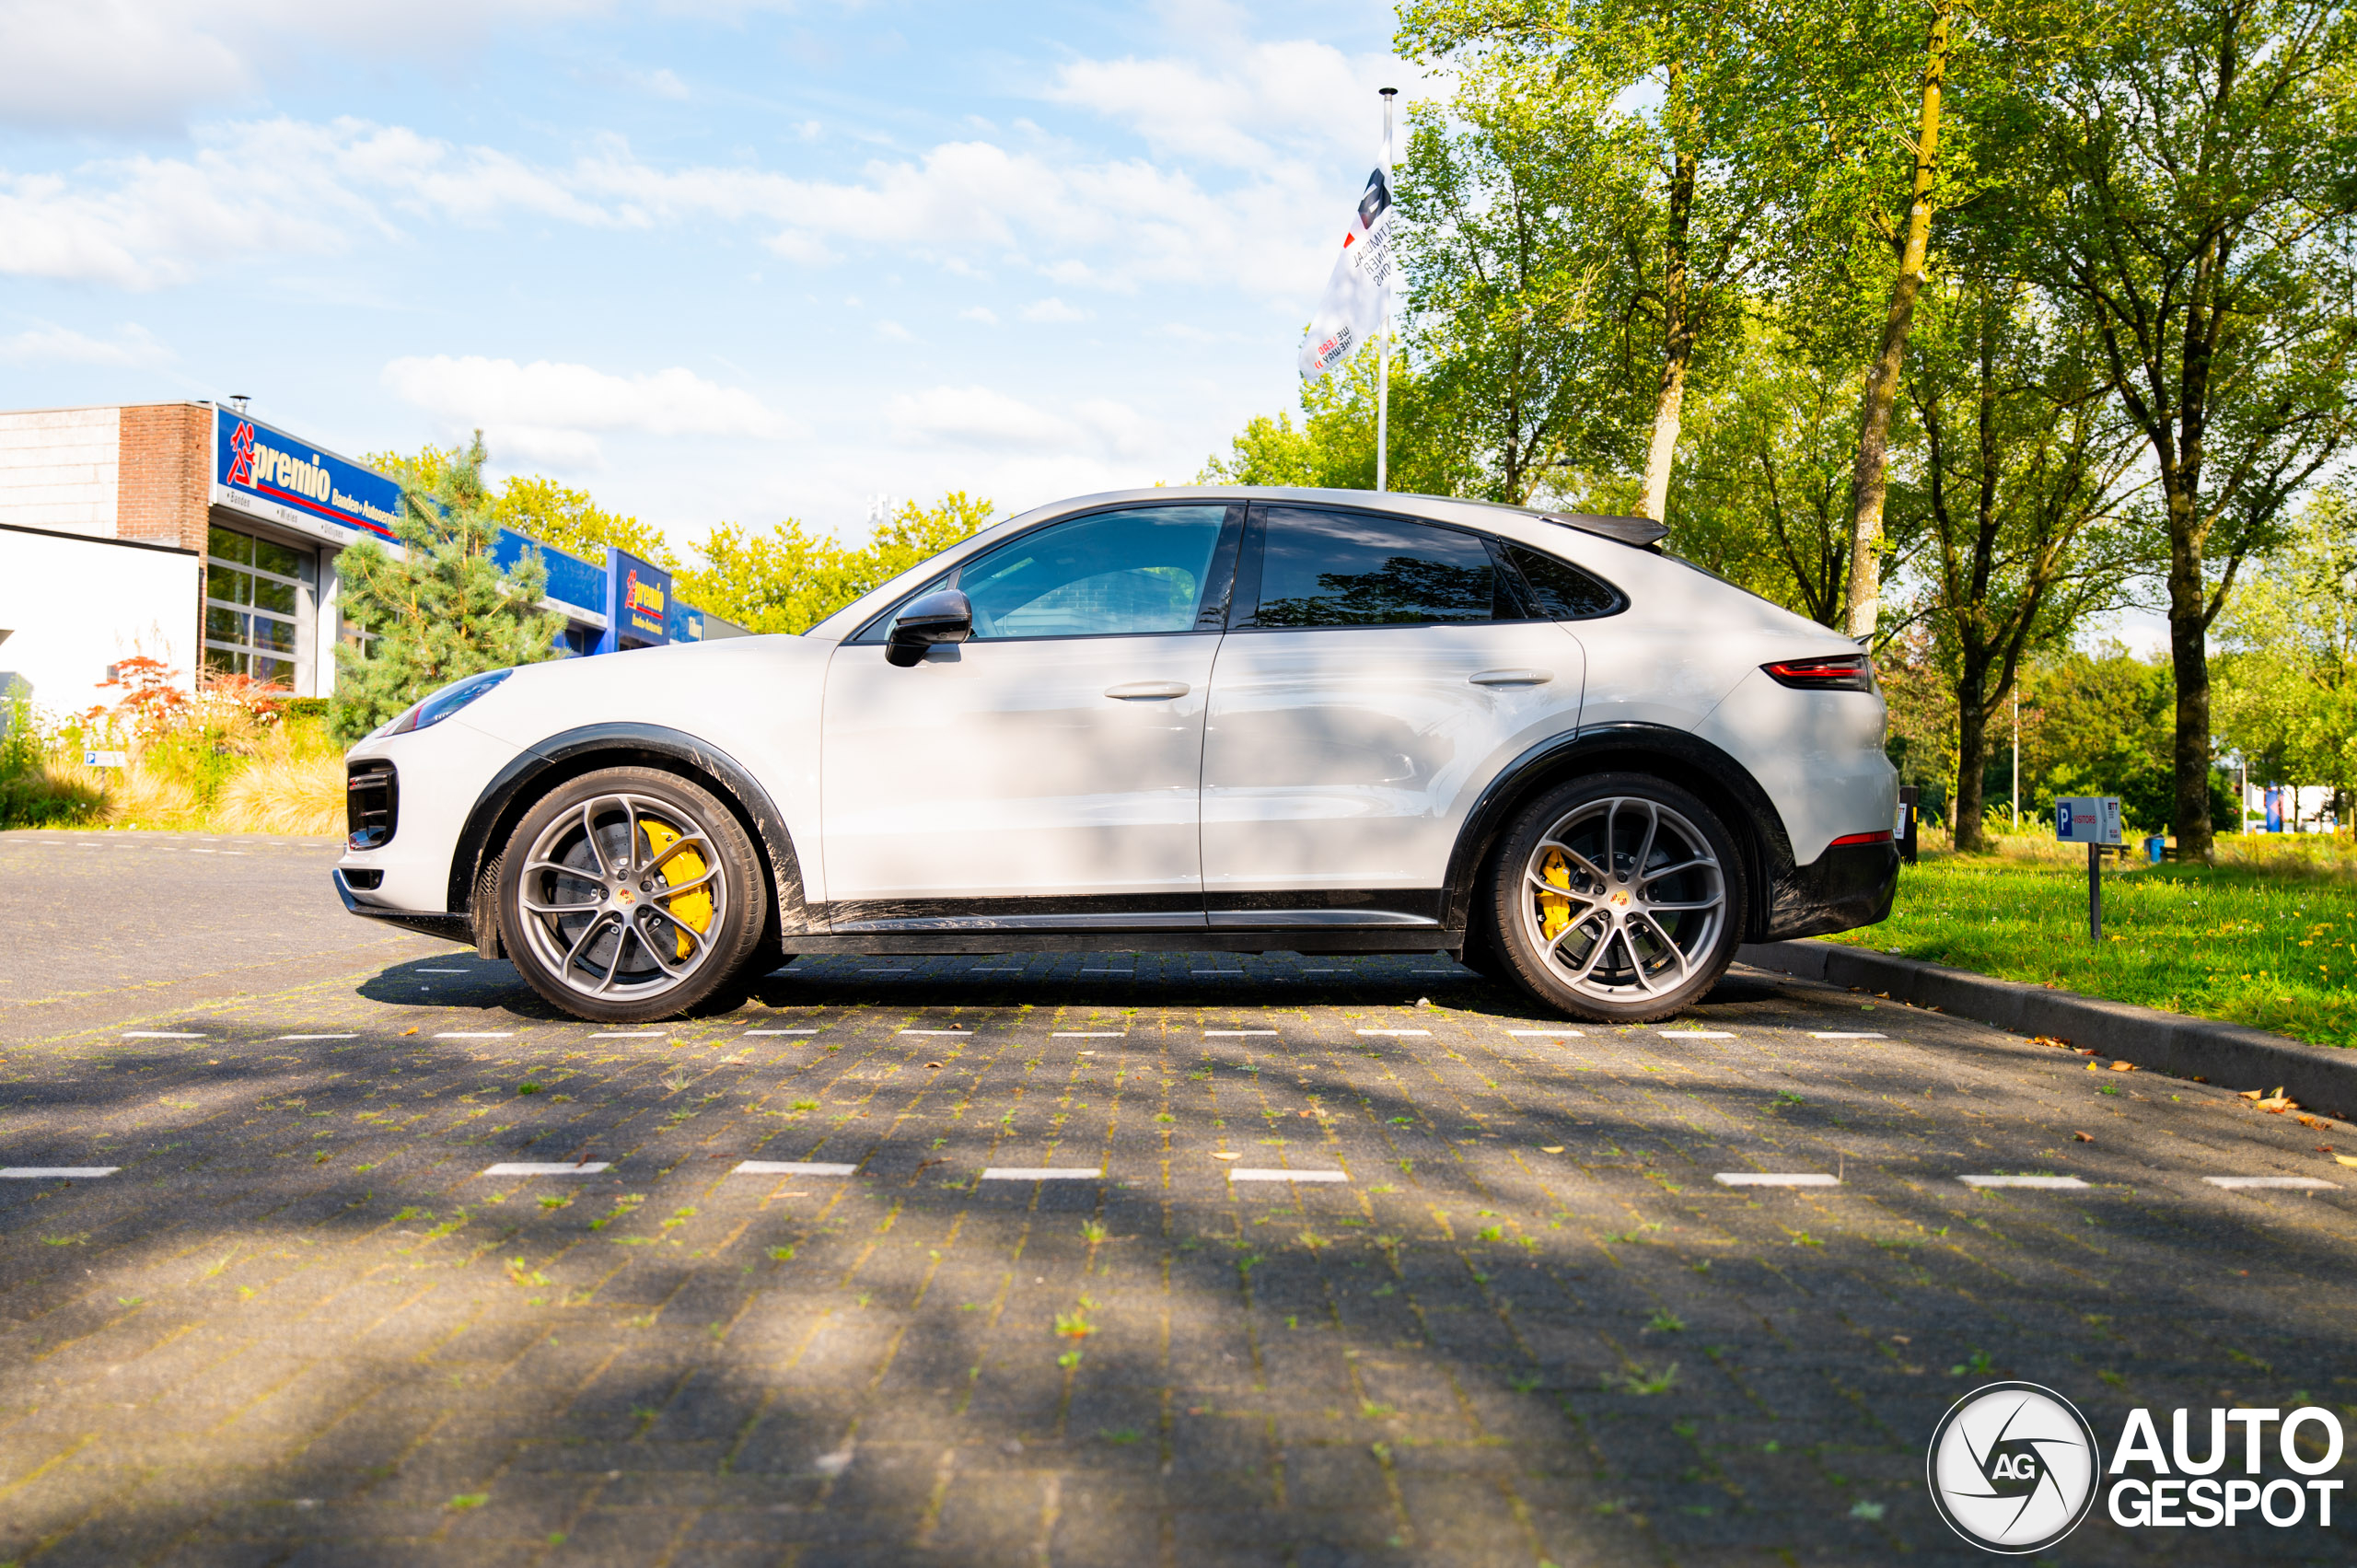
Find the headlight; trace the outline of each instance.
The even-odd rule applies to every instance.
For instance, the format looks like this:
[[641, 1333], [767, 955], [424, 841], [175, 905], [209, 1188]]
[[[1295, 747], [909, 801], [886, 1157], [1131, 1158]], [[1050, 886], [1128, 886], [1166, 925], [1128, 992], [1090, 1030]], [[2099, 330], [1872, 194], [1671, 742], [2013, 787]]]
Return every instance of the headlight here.
[[379, 738], [422, 729], [441, 722], [495, 688], [514, 672], [509, 668], [472, 675], [440, 689], [374, 732], [369, 738]]

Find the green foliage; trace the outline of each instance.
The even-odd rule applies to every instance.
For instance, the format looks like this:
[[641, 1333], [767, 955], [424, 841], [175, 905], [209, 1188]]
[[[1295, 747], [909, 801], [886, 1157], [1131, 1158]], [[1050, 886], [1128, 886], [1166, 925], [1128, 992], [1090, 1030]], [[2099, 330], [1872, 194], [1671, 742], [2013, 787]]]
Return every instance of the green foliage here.
[[[1298, 428], [1287, 413], [1254, 417], [1233, 441], [1227, 458], [1211, 457], [1194, 480], [1197, 483], [1371, 490], [1375, 487], [1378, 345], [1369, 343], [1333, 375], [1303, 383], [1300, 403], [1303, 419]], [[1387, 487], [1400, 493], [1461, 494], [1474, 477], [1424, 380], [1403, 352], [1393, 355], [1389, 377]]]
[[[506, 528], [593, 564], [601, 564], [608, 544], [675, 572], [680, 563], [661, 529], [598, 506], [589, 494], [539, 474], [508, 476], [488, 505], [494, 528]], [[433, 494], [467, 463], [469, 452], [427, 445], [414, 454], [382, 452], [369, 455], [364, 461], [410, 488]]]
[[467, 453], [434, 471], [430, 487], [408, 486], [395, 535], [405, 553], [398, 560], [372, 540], [349, 546], [338, 558], [344, 616], [370, 641], [366, 654], [350, 645], [339, 646], [331, 725], [346, 743], [366, 734], [425, 695], [470, 674], [549, 659], [562, 619], [538, 610], [545, 590], [546, 568], [532, 552], [511, 571], [503, 571], [491, 555], [498, 528], [482, 470], [486, 455], [479, 433]]
[[717, 526], [698, 549], [703, 564], [681, 571], [674, 581], [679, 596], [714, 614], [760, 633], [800, 633], [865, 593], [980, 530], [992, 518], [993, 502], [953, 490], [929, 507], [905, 501], [863, 546], [850, 548], [809, 533], [797, 519], [787, 518], [764, 533], [754, 533], [732, 523]]
[[2224, 652], [2217, 663], [2220, 738], [2243, 751], [2254, 782], [2328, 784], [2346, 798], [2357, 793], [2357, 503], [2347, 484], [2321, 493], [2304, 512], [2290, 547], [2268, 563], [2241, 589], [2220, 628]]

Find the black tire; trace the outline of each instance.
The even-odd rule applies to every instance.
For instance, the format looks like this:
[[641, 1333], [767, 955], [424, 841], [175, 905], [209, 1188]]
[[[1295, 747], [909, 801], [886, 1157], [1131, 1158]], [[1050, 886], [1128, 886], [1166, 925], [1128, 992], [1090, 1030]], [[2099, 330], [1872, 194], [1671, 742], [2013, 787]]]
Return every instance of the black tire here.
[[1707, 993], [1732, 961], [1739, 943], [1746, 892], [1743, 865], [1734, 840], [1713, 809], [1686, 789], [1650, 775], [1613, 772], [1577, 780], [1550, 790], [1523, 808], [1492, 860], [1483, 912], [1492, 946], [1513, 981], [1546, 1005], [1573, 1017], [1602, 1023], [1641, 1023], [1671, 1016]]
[[576, 1017], [598, 1022], [646, 1022], [679, 1016], [736, 985], [754, 959], [767, 923], [772, 896], [751, 839], [726, 805], [704, 786], [677, 774], [645, 767], [616, 767], [586, 774], [557, 787], [525, 814], [503, 849], [497, 895], [503, 946], [523, 977], [548, 1002]]

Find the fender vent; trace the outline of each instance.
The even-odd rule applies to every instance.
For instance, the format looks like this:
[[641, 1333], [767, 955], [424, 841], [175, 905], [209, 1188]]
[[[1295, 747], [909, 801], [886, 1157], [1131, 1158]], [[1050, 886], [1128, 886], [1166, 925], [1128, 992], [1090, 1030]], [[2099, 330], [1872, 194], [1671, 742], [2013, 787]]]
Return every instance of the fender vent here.
[[393, 763], [384, 759], [367, 759], [349, 763], [347, 776], [348, 844], [356, 851], [380, 848], [395, 835], [398, 814], [398, 778]]

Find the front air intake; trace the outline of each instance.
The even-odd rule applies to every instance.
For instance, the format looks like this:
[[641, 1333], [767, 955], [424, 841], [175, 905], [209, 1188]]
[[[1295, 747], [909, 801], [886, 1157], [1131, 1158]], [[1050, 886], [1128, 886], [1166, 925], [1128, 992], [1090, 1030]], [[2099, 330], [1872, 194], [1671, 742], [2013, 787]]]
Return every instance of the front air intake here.
[[382, 847], [395, 835], [398, 814], [398, 778], [393, 763], [384, 759], [366, 759], [349, 763], [347, 772], [347, 803], [348, 843], [354, 850], [371, 850]]

